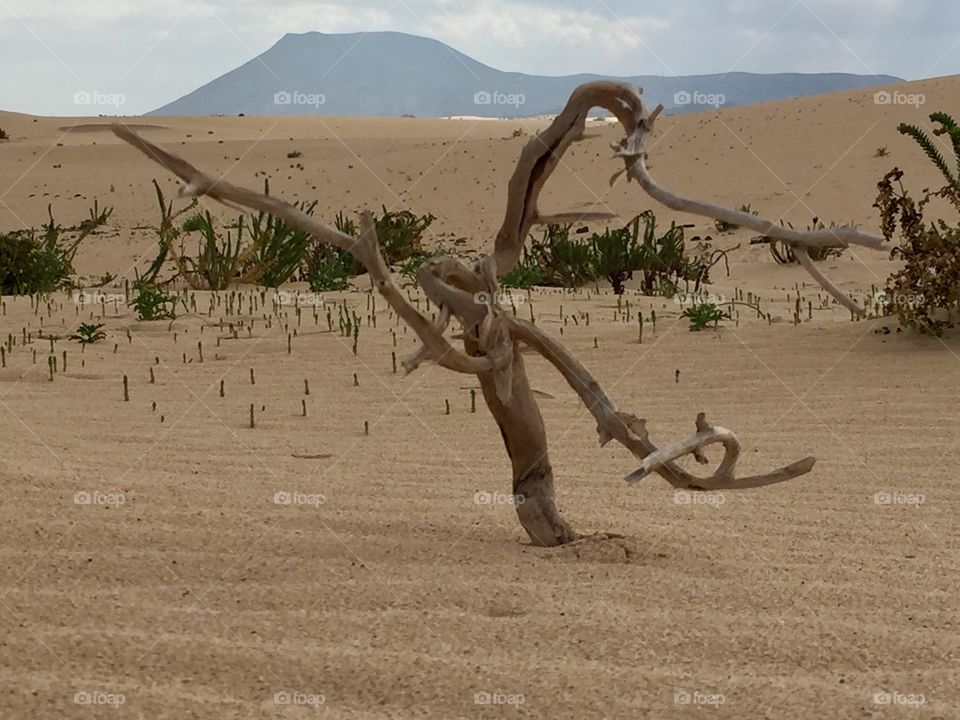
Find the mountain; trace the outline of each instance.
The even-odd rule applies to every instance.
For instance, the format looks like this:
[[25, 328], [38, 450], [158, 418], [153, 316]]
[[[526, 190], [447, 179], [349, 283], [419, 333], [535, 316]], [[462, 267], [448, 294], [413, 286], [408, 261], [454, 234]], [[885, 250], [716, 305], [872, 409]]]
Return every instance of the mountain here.
[[[539, 76], [495, 70], [436, 40], [394, 32], [331, 34], [311, 32], [286, 35], [261, 55], [179, 99], [153, 111], [150, 115], [210, 115], [214, 114], [384, 116], [414, 115], [439, 117], [461, 115], [508, 118], [559, 113], [574, 88], [585, 81], [610, 78], [586, 74], [558, 77]], [[899, 78], [884, 75], [822, 74], [758, 74], [734, 73], [680, 77], [638, 76], [619, 78], [644, 88], [649, 103], [663, 103], [668, 112], [676, 113], [756, 103], [899, 82]]]

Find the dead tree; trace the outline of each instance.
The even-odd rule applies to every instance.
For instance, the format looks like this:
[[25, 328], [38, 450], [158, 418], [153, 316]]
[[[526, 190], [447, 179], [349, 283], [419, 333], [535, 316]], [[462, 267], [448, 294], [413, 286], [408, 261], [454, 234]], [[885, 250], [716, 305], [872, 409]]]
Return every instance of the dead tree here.
[[[491, 253], [471, 267], [452, 257], [436, 257], [420, 265], [417, 276], [427, 297], [441, 309], [433, 323], [412, 306], [394, 284], [379, 247], [372, 215], [365, 213], [361, 220], [362, 233], [358, 239], [321, 223], [290, 204], [207, 175], [121, 125], [114, 126], [115, 133], [185, 181], [181, 196], [208, 196], [234, 208], [265, 211], [331, 245], [350, 252], [367, 269], [377, 290], [421, 339], [423, 346], [403, 364], [410, 373], [427, 359], [453, 371], [477, 376], [488, 406], [499, 428], [511, 462], [518, 519], [535, 545], [560, 546], [579, 537], [555, 508], [553, 475], [542, 416], [529, 383], [519, 345], [531, 347], [559, 371], [595, 418], [601, 446], [615, 439], [640, 460], [640, 467], [626, 478], [630, 484], [656, 472], [674, 487], [695, 491], [753, 488], [782, 482], [810, 472], [816, 460], [811, 456], [760, 476], [736, 477], [735, 470], [741, 447], [732, 430], [708, 424], [702, 412], [696, 417], [696, 434], [660, 449], [650, 440], [644, 420], [619, 410], [589, 371], [558, 340], [500, 307], [498, 279], [515, 267], [532, 226], [555, 221], [557, 216], [542, 216], [536, 206], [541, 190], [570, 144], [582, 138], [588, 112], [598, 106], [616, 115], [627, 136], [613, 148], [625, 163], [624, 172], [652, 196], [674, 209], [722, 219], [789, 242], [803, 261], [806, 246], [855, 243], [875, 248], [884, 241], [847, 228], [802, 233], [744, 213], [679, 197], [657, 186], [645, 167], [645, 142], [662, 107], [647, 113], [638, 88], [615, 82], [594, 82], [580, 86], [550, 126], [526, 144], [509, 184], [506, 214]], [[702, 449], [716, 442], [724, 446], [724, 456], [714, 473], [704, 478], [682, 469], [675, 461], [691, 453], [701, 464], [708, 461]], [[454, 317], [463, 326], [463, 351], [454, 347], [444, 334]], [[837, 298], [853, 309], [855, 304], [814, 269], [811, 262], [803, 264]]]

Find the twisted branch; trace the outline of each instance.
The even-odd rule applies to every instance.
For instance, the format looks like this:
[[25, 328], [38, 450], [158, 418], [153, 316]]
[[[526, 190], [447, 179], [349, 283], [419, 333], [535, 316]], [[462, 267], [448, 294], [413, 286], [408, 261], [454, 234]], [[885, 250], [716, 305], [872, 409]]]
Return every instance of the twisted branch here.
[[[470, 269], [454, 258], [435, 258], [422, 264], [416, 275], [426, 295], [441, 310], [432, 324], [406, 300], [393, 283], [379, 248], [372, 214], [362, 214], [360, 238], [351, 237], [317, 221], [288, 203], [217, 180], [119, 125], [113, 132], [180, 177], [186, 184], [180, 195], [207, 195], [232, 207], [259, 209], [350, 253], [368, 270], [375, 285], [398, 315], [414, 329], [424, 345], [403, 364], [409, 373], [429, 358], [449, 369], [478, 376], [488, 406], [501, 431], [513, 469], [518, 518], [534, 544], [561, 545], [578, 537], [556, 510], [544, 425], [517, 346], [521, 342], [539, 353], [560, 372], [597, 420], [601, 446], [614, 438], [643, 463], [626, 479], [631, 484], [654, 472], [675, 487], [696, 490], [751, 488], [782, 482], [810, 472], [815, 462], [812, 456], [767, 473], [738, 479], [734, 473], [741, 446], [730, 429], [708, 425], [703, 413], [698, 414], [695, 435], [661, 449], [650, 441], [644, 420], [618, 410], [596, 380], [566, 348], [531, 323], [513, 317], [500, 306], [498, 279], [515, 267], [532, 225], [557, 219], [539, 214], [537, 204], [542, 188], [572, 143], [582, 139], [587, 116], [592, 107], [602, 107], [616, 116], [627, 134], [615, 153], [624, 159], [627, 176], [637, 180], [648, 193], [675, 209], [727, 220], [797, 244], [799, 258], [807, 245], [851, 242], [873, 247], [884, 241], [844, 228], [805, 233], [784, 228], [754, 216], [682, 198], [658, 187], [646, 171], [644, 143], [662, 106], [647, 114], [637, 88], [617, 82], [595, 82], [579, 86], [554, 122], [526, 145], [510, 180], [506, 213], [491, 254]], [[698, 477], [680, 468], [675, 461], [689, 453], [705, 463], [704, 447], [716, 443], [724, 444], [725, 456], [710, 477]], [[453, 348], [443, 335], [453, 316], [463, 324], [464, 353]], [[830, 284], [830, 293], [843, 295]]]

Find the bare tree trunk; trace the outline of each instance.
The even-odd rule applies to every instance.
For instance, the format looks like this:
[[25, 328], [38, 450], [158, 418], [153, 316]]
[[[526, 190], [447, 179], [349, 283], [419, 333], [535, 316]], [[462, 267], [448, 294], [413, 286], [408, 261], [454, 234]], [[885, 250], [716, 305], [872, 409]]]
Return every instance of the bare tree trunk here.
[[[515, 347], [513, 358], [511, 398], [505, 402], [498, 397], [496, 385], [492, 373], [478, 375], [485, 400], [500, 430], [506, 450], [512, 465], [514, 502], [519, 521], [534, 544], [541, 546], [554, 546], [571, 542], [577, 538], [577, 534], [562, 517], [556, 507], [554, 496], [553, 470], [550, 463], [545, 429], [541, 413], [529, 384], [521, 355]], [[464, 342], [468, 353], [479, 348], [475, 341]]]

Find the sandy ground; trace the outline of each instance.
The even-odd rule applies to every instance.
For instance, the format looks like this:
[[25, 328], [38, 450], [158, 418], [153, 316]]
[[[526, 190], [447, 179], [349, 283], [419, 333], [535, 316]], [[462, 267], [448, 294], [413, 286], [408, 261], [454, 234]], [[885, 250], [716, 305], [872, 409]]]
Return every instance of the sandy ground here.
[[[471, 413], [471, 379], [428, 365], [406, 379], [391, 369], [415, 344], [380, 301], [374, 313], [360, 290], [303, 299], [314, 306], [272, 308], [274, 294], [240, 288], [244, 306], [227, 315], [227, 296], [194, 295], [197, 310], [168, 322], [142, 323], [121, 303], [81, 308], [62, 293], [35, 309], [28, 298], [2, 298], [0, 337], [17, 341], [0, 372], [0, 555], [0, 717], [9, 718], [935, 718], [960, 718], [957, 494], [960, 341], [899, 334], [890, 320], [849, 321], [796, 267], [779, 267], [740, 231], [717, 241], [732, 248], [730, 277], [717, 268], [714, 293], [759, 293], [774, 322], [742, 315], [716, 332], [689, 333], [676, 302], [628, 293], [630, 319], [607, 289], [520, 294], [518, 311], [563, 337], [622, 408], [646, 418], [657, 441], [686, 437], [698, 411], [738, 432], [744, 447], [741, 471], [757, 473], [813, 453], [820, 459], [811, 475], [765, 490], [689, 496], [654, 478], [630, 489], [622, 481], [637, 463], [619, 446], [598, 447], [593, 419], [559, 376], [537, 357], [527, 363], [547, 424], [561, 510], [579, 531], [623, 535], [550, 550], [530, 547], [509, 503], [510, 469], [498, 432], [482, 403]], [[320, 199], [320, 215], [384, 204], [437, 214], [436, 241], [465, 237], [473, 248], [486, 247], [500, 219], [506, 178], [533, 122], [246, 118], [150, 118], [148, 135], [236, 182], [258, 186], [266, 172], [276, 195]], [[802, 226], [814, 216], [876, 228], [875, 183], [896, 164], [915, 188], [936, 183], [935, 171], [894, 126], [958, 104], [960, 80], [941, 79], [898, 88], [926, 95], [924, 106], [874, 105], [872, 93], [843, 94], [664, 120], [651, 158], [655, 177], [678, 192], [752, 207]], [[79, 221], [95, 198], [116, 208], [110, 227], [87, 242], [76, 262], [82, 275], [130, 275], [150, 257], [156, 210], [150, 179], [156, 176], [173, 194], [174, 181], [97, 127], [108, 120], [35, 118], [0, 113], [12, 141], [0, 144], [0, 228], [40, 224], [51, 201], [61, 223]], [[616, 129], [597, 125], [597, 136], [574, 148], [543, 198], [544, 211], [609, 208], [627, 218], [650, 205], [634, 186], [607, 187]], [[859, 250], [826, 265], [859, 298], [881, 283], [893, 266], [882, 254]], [[108, 339], [82, 350], [64, 337], [90, 318], [106, 324]], [[338, 305], [365, 318], [356, 353], [336, 330]], [[659, 318], [638, 343], [636, 311]], [[814, 314], [791, 323], [797, 291]], [[52, 383], [44, 330], [59, 361]]]

